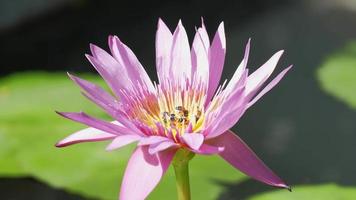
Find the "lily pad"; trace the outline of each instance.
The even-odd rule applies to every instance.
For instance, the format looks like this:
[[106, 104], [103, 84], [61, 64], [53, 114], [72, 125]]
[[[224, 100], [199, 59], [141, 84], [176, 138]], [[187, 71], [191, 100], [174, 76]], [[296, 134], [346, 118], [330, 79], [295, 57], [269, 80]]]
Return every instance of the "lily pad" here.
[[349, 187], [339, 186], [335, 184], [324, 184], [322, 185], [305, 185], [297, 186], [293, 188], [293, 192], [289, 192], [284, 190], [277, 191], [264, 193], [249, 198], [249, 200], [306, 200], [349, 200], [356, 199], [356, 187]]
[[328, 93], [334, 96], [351, 107], [351, 108], [356, 109], [356, 42], [352, 42], [341, 50], [328, 58], [321, 66], [318, 70], [317, 75], [322, 88]]
[[[105, 152], [106, 142], [88, 143], [75, 145], [60, 149], [53, 147], [56, 142], [71, 133], [85, 127], [81, 125], [62, 118], [55, 114], [54, 110], [67, 111], [78, 111], [83, 110], [99, 118], [110, 119], [106, 114], [80, 95], [79, 89], [70, 81], [64, 73], [26, 73], [11, 75], [0, 80], [0, 177], [14, 177], [31, 176], [54, 187], [59, 188], [91, 198], [106, 199], [117, 199], [121, 181], [127, 161], [134, 147], [130, 146], [113, 152]], [[191, 163], [191, 175], [192, 195], [194, 199], [215, 199], [223, 189], [217, 182], [238, 182], [247, 178], [217, 156], [196, 156]], [[176, 195], [173, 169], [170, 169], [162, 181], [148, 199], [174, 199]], [[86, 75], [85, 78], [104, 85], [99, 77]]]

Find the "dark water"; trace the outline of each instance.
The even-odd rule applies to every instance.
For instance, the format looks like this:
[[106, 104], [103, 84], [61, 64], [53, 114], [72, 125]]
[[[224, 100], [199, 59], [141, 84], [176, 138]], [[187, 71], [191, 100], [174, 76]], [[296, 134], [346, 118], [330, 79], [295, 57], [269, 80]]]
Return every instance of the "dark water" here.
[[0, 187], [1, 199], [8, 200], [33, 200], [37, 199], [54, 200], [82, 200], [85, 198], [72, 194], [56, 189], [50, 187], [43, 183], [41, 183], [33, 179], [29, 178], [18, 178], [14, 179], [8, 178], [2, 178], [0, 182]]
[[[91, 69], [83, 54], [88, 51], [88, 43], [92, 42], [106, 47], [106, 36], [113, 33], [118, 34], [136, 53], [151, 75], [155, 77], [154, 66], [154, 38], [157, 16], [163, 17], [172, 28], [180, 16], [192, 37], [195, 24], [199, 24], [200, 16], [205, 16], [208, 31], [212, 33], [220, 20], [225, 20], [227, 35], [228, 51], [224, 77], [229, 78], [241, 60], [244, 45], [248, 38], [252, 36], [252, 45], [250, 66], [253, 70], [260, 65], [279, 49], [287, 50], [276, 70], [280, 70], [288, 64], [294, 64], [294, 68], [287, 76], [282, 83], [251, 108], [233, 130], [239, 134], [274, 171], [292, 185], [334, 182], [345, 185], [356, 185], [356, 158], [353, 154], [356, 150], [356, 112], [321, 90], [316, 78], [316, 71], [325, 58], [356, 36], [356, 28], [353, 23], [356, 18], [356, 13], [343, 7], [324, 8], [313, 1], [275, 1], [264, 3], [257, 1], [236, 1], [225, 4], [208, 4], [204, 1], [159, 2], [139, 4], [135, 2], [119, 4], [95, 3], [91, 1], [81, 1], [75, 4], [67, 4], [47, 14], [41, 15], [0, 32], [0, 52], [3, 57], [1, 67], [3, 75], [12, 72], [37, 69], [83, 71]], [[0, 192], [3, 198], [15, 200], [28, 199], [81, 199], [80, 197], [57, 190], [31, 179], [0, 179]], [[220, 195], [219, 199], [243, 199], [251, 195], [271, 188], [251, 180], [238, 184], [229, 184], [213, 180], [225, 186], [226, 190]]]

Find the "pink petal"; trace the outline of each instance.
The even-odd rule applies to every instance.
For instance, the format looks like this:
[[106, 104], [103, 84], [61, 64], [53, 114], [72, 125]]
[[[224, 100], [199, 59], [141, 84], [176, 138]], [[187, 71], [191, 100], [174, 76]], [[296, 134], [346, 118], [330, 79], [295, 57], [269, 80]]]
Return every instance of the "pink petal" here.
[[210, 101], [214, 94], [219, 84], [222, 72], [225, 59], [226, 45], [225, 35], [224, 28], [224, 23], [222, 22], [219, 26], [217, 31], [214, 37], [209, 53], [209, 68], [210, 66], [209, 75], [209, 86], [207, 96], [207, 101]]
[[165, 137], [159, 136], [148, 136], [150, 137], [145, 137], [141, 138], [140, 142], [138, 144], [139, 146], [148, 145], [154, 144], [166, 141], [169, 141], [170, 139]]
[[91, 128], [87, 128], [74, 133], [64, 139], [60, 141], [56, 144], [56, 147], [63, 147], [74, 144], [84, 142], [89, 142], [107, 140], [112, 139], [116, 137], [117, 136], [112, 134], [93, 128], [89, 127]]
[[146, 86], [149, 91], [154, 92], [154, 87], [148, 75], [143, 67], [131, 49], [121, 42], [117, 36], [110, 36], [109, 39], [109, 45], [112, 53], [114, 57], [125, 69], [131, 81], [136, 88], [138, 89], [142, 86], [136, 84], [139, 83], [142, 85]]
[[222, 116], [219, 121], [216, 122], [218, 125], [215, 126], [206, 137], [208, 139], [214, 138], [219, 136], [223, 134], [226, 131], [235, 125], [245, 112], [247, 108], [246, 104], [244, 102], [241, 106], [231, 112], [229, 112]]
[[85, 96], [99, 106], [103, 108], [106, 112], [112, 116], [114, 116], [114, 111], [118, 109], [119, 109], [119, 104], [113, 96], [112, 96], [99, 86], [95, 84], [75, 76], [68, 73], [69, 77], [78, 85], [85, 91], [84, 96]]
[[107, 146], [106, 150], [110, 151], [116, 149], [120, 148], [131, 143], [138, 141], [141, 137], [137, 135], [121, 135], [123, 136], [118, 136]]
[[198, 31], [203, 42], [204, 46], [207, 50], [207, 52], [209, 51], [210, 43], [209, 36], [206, 29], [203, 18], [201, 19], [202, 25], [201, 23], [201, 28], [198, 29]]
[[[209, 39], [208, 37], [207, 39], [208, 41], [204, 41], [203, 37], [206, 37], [207, 33], [201, 28], [200, 27], [197, 31], [193, 41], [191, 53], [192, 65], [192, 81], [194, 77], [195, 78], [199, 81], [201, 80], [206, 81], [206, 86], [208, 86], [209, 72], [209, 63], [208, 56], [209, 46], [204, 46], [209, 44]], [[208, 44], [204, 44], [204, 43], [208, 43]]]
[[231, 131], [227, 131], [227, 132], [223, 134], [214, 141], [214, 145], [224, 146], [225, 150], [219, 154], [220, 156], [236, 168], [247, 175], [257, 180], [270, 185], [278, 187], [289, 188], [283, 181], [268, 168], [256, 155], [240, 138]]
[[115, 124], [105, 121], [94, 118], [88, 115], [83, 112], [78, 113], [70, 112], [56, 112], [60, 115], [64, 117], [72, 120], [86, 125], [115, 135], [130, 134], [136, 134], [131, 131], [131, 130], [124, 127], [120, 125]]
[[185, 80], [191, 78], [191, 59], [189, 43], [187, 35], [185, 29], [182, 24], [181, 20], [180, 20], [175, 31], [173, 35], [173, 41], [171, 53], [171, 59], [170, 74], [176, 84], [177, 82], [181, 84], [181, 86], [185, 86]]
[[168, 28], [165, 24], [160, 18], [158, 22], [158, 27], [156, 35], [156, 61], [157, 73], [159, 81], [160, 84], [164, 84], [165, 80], [170, 77], [169, 71], [170, 65], [170, 58], [173, 38], [172, 34]]
[[174, 147], [178, 147], [179, 145], [174, 142], [173, 142], [169, 140], [169, 141], [158, 142], [158, 143], [153, 144], [149, 145], [149, 147], [148, 151], [150, 154], [154, 154], [158, 152], [163, 151], [170, 148]]
[[104, 102], [109, 104], [109, 103], [113, 104], [116, 100], [113, 96], [104, 90], [104, 89], [97, 85], [88, 81], [75, 76], [69, 73], [68, 72], [68, 76], [87, 93], [92, 96], [94, 96]]
[[237, 123], [237, 122], [242, 115], [246, 109], [246, 104], [248, 103], [244, 97], [243, 99], [243, 94], [245, 90], [244, 84], [246, 83], [248, 71], [246, 69], [241, 78], [237, 84], [240, 87], [236, 87], [222, 104], [219, 109], [219, 113], [212, 119], [209, 119], [208, 125], [210, 124], [206, 130], [205, 134], [207, 139], [216, 137], [220, 135]]
[[87, 97], [90, 100], [96, 103], [101, 107], [109, 114], [114, 118], [117, 120], [116, 123], [120, 123], [120, 126], [123, 126], [127, 128], [128, 129], [124, 131], [141, 135], [145, 135], [127, 118], [127, 115], [122, 111], [120, 106], [114, 104], [103, 102], [95, 97], [91, 95], [88, 95], [85, 93], [82, 94]]
[[257, 95], [249, 102], [247, 106], [249, 107], [253, 105], [255, 103], [265, 94], [270, 91], [273, 87], [279, 83], [279, 82], [284, 76], [292, 67], [292, 65], [285, 69], [279, 74]]
[[207, 155], [217, 154], [223, 151], [224, 151], [224, 147], [218, 146], [214, 146], [206, 144], [202, 144], [200, 148], [197, 150], [193, 150], [193, 152], [198, 154]]
[[282, 50], [276, 53], [264, 64], [253, 73], [249, 76], [246, 85], [246, 94], [248, 95], [252, 93], [253, 94], [260, 88], [263, 83], [267, 80], [274, 70], [278, 62], [284, 51]]
[[160, 152], [156, 154], [152, 155], [148, 153], [148, 146], [143, 146], [137, 148], [132, 155], [128, 163], [123, 180], [121, 187], [120, 195], [119, 200], [141, 200], [145, 199], [156, 186], [159, 182], [161, 178], [165, 173], [170, 164], [175, 153], [175, 151], [171, 150]]
[[186, 144], [191, 148], [195, 150], [198, 150], [201, 146], [203, 143], [204, 139], [204, 135], [199, 133], [186, 133], [184, 134], [183, 134], [182, 138], [185, 143]]
[[242, 77], [246, 71], [247, 64], [249, 56], [250, 47], [250, 43], [251, 39], [249, 39], [246, 45], [245, 50], [244, 57], [242, 61], [236, 70], [234, 74], [228, 84], [224, 90], [225, 92], [229, 93], [235, 90], [239, 87], [241, 86], [237, 83], [239, 83]]
[[91, 49], [94, 56], [86, 55], [87, 58], [110, 87], [112, 90], [117, 96], [122, 98], [121, 91], [119, 91], [123, 89], [130, 92], [133, 88], [132, 83], [129, 78], [124, 67], [120, 64], [112, 57], [110, 55], [100, 48], [94, 45], [91, 45]]

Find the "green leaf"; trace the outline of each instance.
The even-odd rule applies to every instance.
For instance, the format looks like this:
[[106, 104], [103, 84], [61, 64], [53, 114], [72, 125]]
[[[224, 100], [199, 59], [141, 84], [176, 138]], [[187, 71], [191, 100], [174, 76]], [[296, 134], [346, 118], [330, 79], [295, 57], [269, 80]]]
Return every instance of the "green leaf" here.
[[281, 190], [277, 191], [259, 194], [249, 198], [249, 200], [347, 200], [356, 199], [356, 188], [352, 187], [347, 187], [339, 186], [335, 184], [326, 184], [317, 186], [315, 185], [297, 186], [293, 188], [293, 192], [289, 192], [285, 190]]
[[[97, 117], [109, 119], [106, 114], [80, 95], [80, 90], [67, 77], [65, 73], [56, 74], [48, 73], [26, 73], [9, 76], [0, 80], [0, 177], [8, 176], [13, 177], [32, 176], [54, 187], [63, 189], [89, 197], [103, 199], [117, 199], [121, 181], [127, 161], [134, 147], [130, 146], [111, 152], [106, 152], [105, 147], [109, 142], [84, 143], [60, 149], [53, 146], [57, 141], [72, 133], [85, 127], [85, 126], [72, 122], [57, 115], [54, 111], [85, 111]], [[193, 199], [215, 199], [223, 189], [217, 182], [238, 182], [247, 178], [221, 159], [215, 156], [196, 156], [190, 163], [192, 193]], [[170, 168], [163, 180], [151, 195], [149, 199], [174, 199], [176, 195], [173, 169]], [[86, 75], [85, 78], [103, 85], [105, 84], [98, 77]]]
[[356, 109], [356, 50], [356, 42], [352, 42], [344, 48], [327, 59], [326, 60], [317, 71], [317, 75], [322, 88], [328, 93], [334, 96], [348, 105], [352, 108]]

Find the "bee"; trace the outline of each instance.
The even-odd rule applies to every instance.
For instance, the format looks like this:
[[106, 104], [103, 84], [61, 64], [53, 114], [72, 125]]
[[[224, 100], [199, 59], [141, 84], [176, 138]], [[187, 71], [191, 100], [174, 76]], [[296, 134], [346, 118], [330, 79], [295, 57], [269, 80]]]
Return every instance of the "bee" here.
[[167, 123], [167, 118], [169, 117], [169, 113], [167, 112], [163, 112], [163, 119], [164, 123]]
[[202, 113], [201, 110], [198, 110], [196, 115], [195, 116], [197, 122], [201, 116]]
[[183, 106], [176, 106], [176, 108], [175, 109], [179, 111], [183, 110]]
[[180, 117], [178, 120], [179, 123], [182, 123], [184, 120], [184, 118]]
[[171, 114], [170, 116], [170, 120], [173, 121], [175, 121], [175, 114]]
[[189, 110], [183, 110], [183, 113], [184, 117], [188, 117], [189, 112], [187, 111]]

